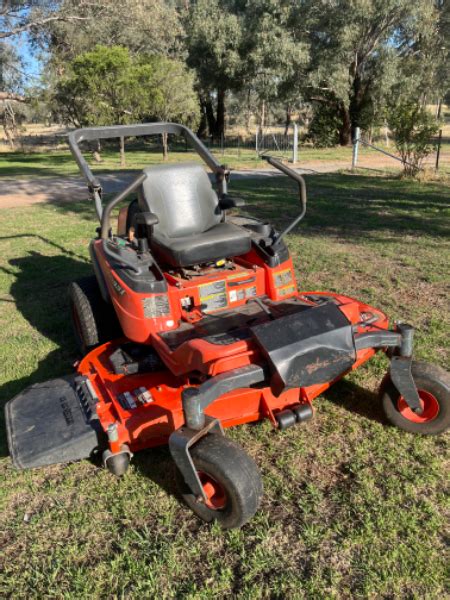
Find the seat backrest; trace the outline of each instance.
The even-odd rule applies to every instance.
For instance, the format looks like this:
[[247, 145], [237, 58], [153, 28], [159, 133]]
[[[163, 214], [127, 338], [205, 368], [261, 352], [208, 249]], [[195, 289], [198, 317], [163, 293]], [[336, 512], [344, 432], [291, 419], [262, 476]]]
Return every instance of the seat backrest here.
[[181, 237], [192, 234], [202, 233], [221, 221], [222, 217], [217, 195], [212, 186], [208, 176], [203, 167], [196, 163], [182, 163], [184, 164], [154, 166], [143, 169], [147, 176], [138, 194], [138, 201], [141, 210], [153, 212], [158, 216], [159, 222], [154, 228], [155, 233], [173, 238]]

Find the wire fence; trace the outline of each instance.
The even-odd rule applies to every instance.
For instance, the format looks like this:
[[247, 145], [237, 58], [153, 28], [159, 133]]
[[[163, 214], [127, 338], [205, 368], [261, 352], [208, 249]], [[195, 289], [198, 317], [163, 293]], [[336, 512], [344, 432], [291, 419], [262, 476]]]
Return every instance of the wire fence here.
[[393, 153], [390, 148], [382, 148], [368, 140], [362, 134], [360, 129], [356, 128], [354, 134], [352, 154], [352, 170], [358, 167], [358, 162], [360, 155], [360, 146], [368, 148], [401, 163], [404, 168], [410, 168], [413, 172], [422, 170], [425, 168], [434, 168], [437, 173], [444, 162], [446, 167], [450, 165], [450, 137], [443, 136], [443, 131], [441, 128], [437, 135], [430, 138], [428, 144], [431, 150], [417, 165], [413, 164], [400, 156]]
[[[246, 160], [254, 156], [256, 160], [259, 154], [265, 151], [275, 153], [295, 162], [299, 167], [311, 161], [347, 161], [347, 167], [381, 168], [391, 169], [396, 167], [403, 168], [402, 159], [398, 156], [393, 139], [389, 140], [382, 136], [370, 139], [359, 135], [359, 145], [353, 147], [353, 156], [349, 155], [350, 148], [316, 148], [301, 138], [297, 145], [298, 155], [294, 153], [296, 138], [291, 128], [286, 133], [283, 127], [267, 131], [244, 134], [233, 134], [216, 137], [206, 137], [201, 140], [216, 155], [233, 155]], [[67, 130], [55, 126], [51, 128], [43, 128], [39, 131], [27, 132], [17, 138], [14, 150], [20, 152], [63, 150], [67, 149]], [[433, 149], [423, 163], [424, 168], [450, 173], [450, 131], [444, 129], [429, 141]], [[127, 153], [134, 150], [143, 150], [153, 152], [162, 152], [162, 143], [158, 136], [145, 138], [127, 139], [126, 144]], [[183, 138], [169, 135], [169, 152], [189, 152], [192, 150]], [[117, 141], [102, 143], [102, 149], [107, 148], [116, 149]], [[6, 141], [0, 141], [0, 152], [11, 150]], [[95, 144], [84, 149], [87, 153], [95, 151]], [[346, 167], [343, 163], [342, 168]]]
[[294, 147], [294, 135], [290, 133], [256, 133], [253, 135], [242, 136], [238, 135], [232, 136], [228, 135], [224, 135], [217, 138], [212, 137], [206, 138], [202, 140], [208, 148], [217, 150], [234, 149], [238, 150], [242, 149], [253, 150], [256, 152], [261, 152], [266, 150], [271, 151], [277, 151], [283, 153], [292, 152]]

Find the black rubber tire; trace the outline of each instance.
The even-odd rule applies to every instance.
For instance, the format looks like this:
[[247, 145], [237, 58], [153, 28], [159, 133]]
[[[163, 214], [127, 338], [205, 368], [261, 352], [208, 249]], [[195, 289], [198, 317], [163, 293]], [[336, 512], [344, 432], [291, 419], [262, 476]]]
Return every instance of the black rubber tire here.
[[416, 423], [402, 416], [397, 407], [397, 403], [400, 395], [387, 373], [380, 386], [380, 396], [384, 413], [388, 421], [393, 425], [407, 432], [426, 435], [436, 435], [442, 433], [450, 427], [450, 374], [440, 367], [423, 362], [413, 361], [411, 371], [416, 385], [419, 390], [423, 390], [432, 394], [439, 404], [439, 412], [434, 419], [421, 423]]
[[240, 528], [255, 514], [259, 506], [263, 491], [261, 478], [258, 467], [251, 457], [239, 446], [220, 434], [208, 434], [190, 449], [191, 455], [197, 470], [206, 473], [215, 479], [224, 489], [227, 497], [227, 501], [223, 509], [213, 509], [198, 501], [186, 484], [180, 472], [177, 469], [177, 482], [184, 500], [196, 515], [206, 522], [217, 521], [223, 529]]
[[95, 347], [123, 335], [116, 315], [112, 306], [103, 300], [95, 275], [77, 279], [69, 285], [69, 294], [72, 322], [75, 337], [79, 351], [83, 356]]

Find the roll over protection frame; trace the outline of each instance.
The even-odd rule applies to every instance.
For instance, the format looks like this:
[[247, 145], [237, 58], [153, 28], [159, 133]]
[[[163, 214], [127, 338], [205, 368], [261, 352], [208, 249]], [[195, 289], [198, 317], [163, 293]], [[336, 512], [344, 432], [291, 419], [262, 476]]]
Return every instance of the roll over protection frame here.
[[[87, 183], [91, 198], [94, 200], [97, 215], [103, 226], [102, 186], [91, 170], [82, 154], [79, 146], [80, 142], [93, 140], [165, 134], [182, 135], [191, 143], [194, 149], [215, 174], [218, 191], [221, 198], [227, 191], [227, 178], [229, 173], [225, 167], [220, 164], [196, 135], [188, 128], [180, 124], [160, 122], [162, 123], [152, 123], [103, 127], [91, 127], [78, 129], [69, 133], [68, 138], [69, 147], [82, 174]], [[117, 196], [104, 208], [108, 213], [107, 221], [112, 209], [119, 201]]]
[[301, 204], [301, 212], [284, 230], [279, 233], [273, 242], [272, 246], [275, 247], [279, 245], [284, 237], [303, 219], [306, 213], [307, 199], [305, 179], [293, 169], [284, 164], [278, 159], [269, 155], [261, 154], [260, 157], [266, 160], [271, 165], [292, 179], [298, 184], [300, 204]]

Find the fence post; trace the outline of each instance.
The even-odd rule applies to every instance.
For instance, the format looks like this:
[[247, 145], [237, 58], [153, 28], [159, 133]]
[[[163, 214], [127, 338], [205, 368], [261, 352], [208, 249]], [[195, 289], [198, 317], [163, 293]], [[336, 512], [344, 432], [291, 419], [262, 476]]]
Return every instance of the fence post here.
[[437, 148], [436, 161], [435, 166], [435, 170], [438, 171], [439, 167], [440, 153], [442, 138], [442, 129], [440, 129], [439, 132], [438, 137]]
[[258, 154], [259, 148], [258, 130], [258, 128], [257, 127], [256, 131], [255, 140], [255, 149], [257, 154]]
[[360, 128], [356, 126], [353, 139], [352, 166], [352, 170], [354, 170], [355, 169], [357, 165], [358, 155], [360, 136]]
[[293, 148], [293, 163], [297, 163], [298, 161], [298, 125], [295, 121], [294, 125], [294, 129]]
[[239, 158], [240, 156], [240, 135], [238, 135], [237, 138], [237, 154]]

